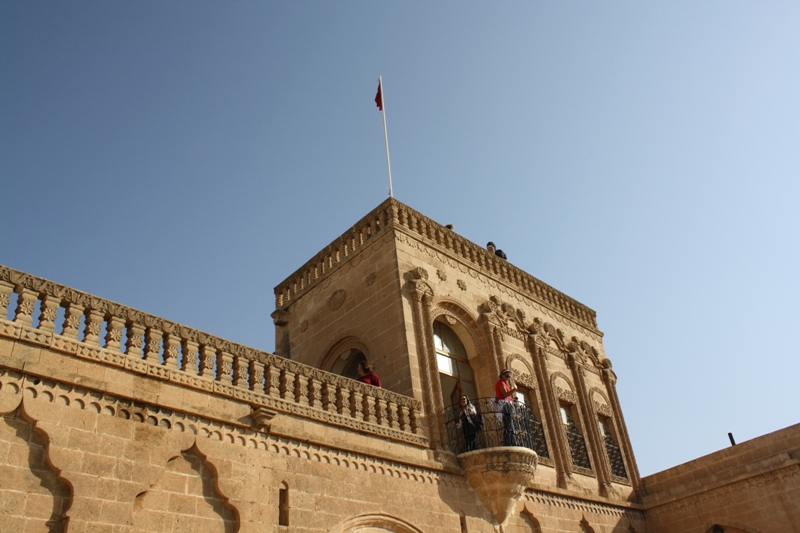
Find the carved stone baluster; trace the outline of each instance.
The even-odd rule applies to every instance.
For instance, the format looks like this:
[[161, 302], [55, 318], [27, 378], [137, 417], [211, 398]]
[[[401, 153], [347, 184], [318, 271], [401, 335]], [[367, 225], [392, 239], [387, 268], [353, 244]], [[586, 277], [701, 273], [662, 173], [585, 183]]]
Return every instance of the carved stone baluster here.
[[313, 407], [319, 407], [320, 403], [319, 401], [320, 395], [320, 383], [312, 376], [306, 376], [306, 390], [304, 395], [307, 399], [309, 405]]
[[412, 427], [410, 421], [410, 411], [409, 406], [405, 405], [399, 405], [399, 419], [400, 429], [405, 432], [412, 432]]
[[146, 329], [145, 338], [145, 359], [150, 362], [157, 364], [161, 362], [161, 352], [163, 332], [155, 327], [150, 327]]
[[200, 371], [202, 377], [214, 378], [214, 371], [216, 364], [217, 351], [214, 347], [207, 345], [203, 345], [200, 350]]
[[106, 316], [107, 326], [107, 330], [105, 338], [106, 348], [117, 352], [121, 352], [121, 346], [122, 330], [125, 326], [125, 321], [121, 318], [114, 316]]
[[65, 337], [73, 339], [77, 339], [82, 316], [84, 313], [84, 306], [74, 303], [70, 303], [65, 312], [65, 317], [62, 335]]
[[303, 405], [309, 405], [308, 386], [309, 378], [306, 376], [298, 373], [295, 377], [294, 390], [294, 397], [295, 401]]
[[336, 396], [336, 386], [328, 382], [322, 383], [321, 395], [322, 409], [331, 412], [335, 412], [337, 407]]
[[418, 410], [409, 408], [410, 428], [411, 432], [419, 435], [423, 433], [422, 428], [420, 422], [420, 414]]
[[232, 379], [231, 375], [233, 370], [233, 355], [224, 349], [220, 349], [217, 365], [217, 380], [226, 384], [232, 384]]
[[[55, 332], [55, 320], [57, 317], [57, 312], [61, 305], [61, 298], [49, 295], [42, 298], [38, 329], [50, 332]], [[4, 317], [4, 315], [0, 312], [0, 316]]]
[[368, 394], [363, 394], [363, 416], [365, 421], [372, 423], [376, 423], [375, 408], [375, 398]]
[[233, 366], [233, 382], [234, 386], [240, 387], [245, 389], [249, 388], [248, 376], [249, 360], [243, 355], [238, 353], [234, 355]]
[[182, 370], [187, 373], [193, 375], [198, 375], [198, 370], [197, 364], [199, 355], [198, 350], [199, 346], [197, 342], [189, 339], [184, 339], [182, 343], [183, 361]]
[[145, 332], [145, 327], [142, 325], [129, 320], [127, 323], [127, 330], [128, 334], [126, 344], [126, 354], [135, 358], [140, 359], [142, 358], [142, 348], [143, 336]]
[[261, 394], [265, 394], [265, 375], [263, 362], [262, 363], [254, 358], [249, 361], [249, 367], [248, 371], [249, 377], [249, 389], [254, 392]]
[[350, 390], [350, 407], [351, 415], [354, 419], [359, 420], [364, 420], [363, 403], [363, 396], [360, 390]]
[[4, 281], [0, 281], [0, 320], [7, 320], [7, 312], [8, 306], [10, 302], [10, 296], [14, 288], [13, 284]]
[[171, 332], [166, 334], [164, 341], [164, 366], [174, 369], [178, 369], [180, 365], [180, 355], [181, 357], [180, 346], [181, 340], [178, 334], [174, 332]]
[[266, 393], [273, 397], [280, 397], [280, 369], [275, 365], [270, 362], [269, 366], [265, 366], [265, 381]]
[[377, 398], [376, 403], [376, 420], [379, 425], [386, 426], [390, 426], [390, 422], [387, 415], [387, 401], [383, 398]]
[[351, 415], [350, 406], [350, 400], [351, 390], [340, 384], [337, 386], [336, 397], [336, 412], [342, 415], [349, 416]]
[[392, 401], [388, 403], [388, 418], [390, 427], [396, 429], [400, 429], [399, 411], [399, 407], [397, 403]]
[[290, 400], [290, 401], [294, 399], [294, 374], [286, 368], [280, 370], [279, 389], [280, 398]]
[[92, 345], [99, 346], [100, 339], [99, 335], [104, 317], [104, 313], [102, 311], [94, 309], [89, 309], [86, 313], [84, 335], [83, 342]]
[[36, 301], [38, 300], [38, 292], [23, 288], [18, 291], [18, 298], [14, 321], [25, 326], [30, 326], [32, 323], [32, 314], [34, 310]]

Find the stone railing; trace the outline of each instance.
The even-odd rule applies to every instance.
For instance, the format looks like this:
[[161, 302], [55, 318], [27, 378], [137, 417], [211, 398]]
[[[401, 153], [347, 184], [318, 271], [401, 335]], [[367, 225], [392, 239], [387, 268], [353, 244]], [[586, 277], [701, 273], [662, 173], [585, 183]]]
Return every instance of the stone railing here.
[[480, 270], [500, 279], [519, 290], [530, 295], [537, 301], [595, 330], [597, 326], [595, 311], [550, 286], [488, 251], [393, 198], [389, 198], [275, 288], [276, 308], [281, 309], [312, 286], [329, 271], [336, 267], [383, 229], [390, 226], [400, 227], [444, 248]]
[[[427, 446], [420, 424], [422, 403], [414, 399], [301, 364], [275, 355], [231, 342], [188, 327], [21, 272], [0, 265], [0, 336], [46, 347], [69, 356], [88, 359], [134, 372], [249, 403], [254, 409], [262, 408], [317, 420], [421, 446]], [[15, 294], [16, 300], [13, 318], [9, 320], [9, 305]]]

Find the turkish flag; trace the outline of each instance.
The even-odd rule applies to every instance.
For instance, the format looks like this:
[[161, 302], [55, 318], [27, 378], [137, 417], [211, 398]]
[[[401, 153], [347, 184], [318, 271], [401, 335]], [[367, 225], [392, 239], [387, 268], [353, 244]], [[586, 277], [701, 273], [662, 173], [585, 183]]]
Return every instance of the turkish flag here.
[[379, 110], [383, 111], [383, 104], [381, 88], [381, 84], [379, 83], [376, 96], [375, 98], [375, 102]]

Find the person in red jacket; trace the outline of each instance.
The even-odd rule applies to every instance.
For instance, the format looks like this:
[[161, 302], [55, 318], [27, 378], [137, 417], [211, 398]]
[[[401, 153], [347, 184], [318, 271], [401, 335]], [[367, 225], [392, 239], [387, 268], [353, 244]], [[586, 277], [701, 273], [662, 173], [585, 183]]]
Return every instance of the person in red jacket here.
[[359, 376], [357, 379], [358, 381], [379, 387], [382, 387], [381, 381], [378, 375], [374, 372], [373, 367], [366, 361], [364, 361], [359, 364], [358, 368], [358, 372]]
[[504, 369], [501, 373], [495, 388], [496, 395], [495, 400], [499, 413], [502, 413], [504, 446], [516, 446], [516, 439], [514, 421], [516, 410], [515, 402], [517, 394], [517, 389], [511, 382], [512, 372], [508, 369]]

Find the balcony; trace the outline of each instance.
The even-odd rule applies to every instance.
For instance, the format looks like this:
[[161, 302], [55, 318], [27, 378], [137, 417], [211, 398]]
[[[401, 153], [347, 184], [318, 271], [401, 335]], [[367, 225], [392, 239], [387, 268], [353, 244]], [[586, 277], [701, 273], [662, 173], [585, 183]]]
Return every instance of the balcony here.
[[493, 515], [498, 524], [502, 525], [512, 513], [516, 503], [526, 488], [533, 482], [538, 457], [550, 457], [541, 423], [527, 405], [517, 402], [497, 402], [492, 398], [483, 398], [473, 401], [474, 411], [464, 412], [459, 405], [447, 407], [444, 412], [449, 445], [466, 473], [467, 480]]

